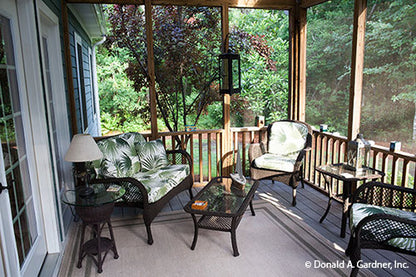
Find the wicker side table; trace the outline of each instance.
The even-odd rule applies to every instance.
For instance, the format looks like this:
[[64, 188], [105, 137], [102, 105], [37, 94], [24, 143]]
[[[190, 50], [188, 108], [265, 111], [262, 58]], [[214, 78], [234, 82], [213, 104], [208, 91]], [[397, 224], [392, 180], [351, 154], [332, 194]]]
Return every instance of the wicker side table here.
[[[114, 202], [123, 196], [125, 192], [123, 188], [113, 185], [111, 186], [114, 191], [107, 190], [107, 187], [102, 184], [95, 184], [93, 186], [95, 193], [88, 197], [79, 197], [79, 190], [69, 190], [64, 193], [61, 200], [68, 205], [75, 206], [75, 210], [82, 222], [81, 238], [79, 252], [79, 257], [77, 265], [78, 269], [82, 267], [82, 261], [85, 256], [90, 256], [93, 260], [97, 267], [97, 272], [101, 274], [103, 263], [109, 251], [113, 251], [114, 257], [116, 260], [119, 256], [116, 247], [115, 241], [110, 218], [114, 208]], [[91, 227], [93, 238], [85, 242], [85, 233], [87, 226]], [[101, 237], [102, 231], [106, 224], [108, 226], [110, 237]]]
[[[349, 206], [350, 206], [350, 199], [351, 195], [357, 187], [357, 182], [361, 181], [370, 180], [375, 180], [384, 176], [384, 173], [378, 170], [372, 168], [366, 167], [359, 171], [351, 169], [348, 165], [342, 163], [334, 164], [322, 165], [314, 169], [322, 174], [324, 178], [326, 187], [327, 187], [329, 195], [328, 204], [325, 212], [321, 218], [320, 223], [325, 219], [330, 209], [332, 200], [338, 196], [342, 196], [343, 208], [340, 237], [344, 238], [346, 234], [346, 230]], [[331, 178], [334, 178], [338, 180], [343, 181], [343, 191], [341, 195], [337, 195], [336, 193], [332, 191]]]

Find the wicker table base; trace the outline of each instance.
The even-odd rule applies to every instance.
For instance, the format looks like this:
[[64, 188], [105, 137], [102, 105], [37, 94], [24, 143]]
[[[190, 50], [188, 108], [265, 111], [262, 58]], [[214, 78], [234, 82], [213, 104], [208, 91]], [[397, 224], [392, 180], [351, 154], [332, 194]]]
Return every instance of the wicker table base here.
[[[195, 249], [198, 237], [198, 228], [227, 232], [231, 232], [231, 240], [233, 251], [233, 256], [237, 257], [239, 254], [236, 237], [236, 230], [241, 220], [242, 216], [229, 217], [207, 216], [203, 216], [197, 221], [195, 214], [191, 214], [194, 222], [194, 238], [192, 243], [191, 250]], [[250, 201], [250, 207], [252, 215], [255, 216], [255, 213], [252, 205], [252, 201]]]
[[[231, 240], [234, 256], [239, 256], [236, 237], [236, 230], [249, 204], [253, 217], [255, 214], [252, 203], [252, 199], [259, 183], [251, 181], [245, 185], [245, 188], [241, 189], [236, 189], [231, 187], [231, 179], [228, 177], [217, 177], [209, 182], [184, 208], [185, 211], [191, 214], [194, 224], [194, 236], [191, 248], [193, 250], [195, 249], [198, 238], [198, 232], [200, 228], [205, 229], [227, 232], [231, 232]], [[207, 201], [207, 208], [203, 210], [192, 209], [192, 205], [196, 200]], [[197, 221], [196, 214], [202, 215]]]
[[[80, 244], [79, 257], [77, 265], [78, 269], [82, 267], [82, 261], [85, 256], [90, 256], [93, 260], [97, 267], [97, 272], [99, 273], [103, 272], [102, 267], [103, 263], [109, 251], [112, 250], [114, 254], [114, 260], [119, 257], [116, 247], [114, 236], [110, 219], [114, 206], [114, 202], [100, 206], [94, 207], [76, 207], [76, 211], [83, 222], [82, 225], [82, 231]], [[93, 238], [84, 243], [85, 231], [87, 226], [91, 226], [93, 233]], [[111, 238], [103, 237], [101, 235], [103, 228], [107, 224]]]

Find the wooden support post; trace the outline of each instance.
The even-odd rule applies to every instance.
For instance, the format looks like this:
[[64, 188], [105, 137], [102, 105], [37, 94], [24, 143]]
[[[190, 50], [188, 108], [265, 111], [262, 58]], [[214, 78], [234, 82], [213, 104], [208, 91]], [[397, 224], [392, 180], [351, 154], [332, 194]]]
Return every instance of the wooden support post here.
[[71, 126], [72, 136], [78, 133], [77, 121], [76, 116], [75, 100], [74, 93], [74, 88], [72, 70], [72, 65], [71, 60], [69, 30], [68, 13], [68, 9], [66, 0], [62, 0], [61, 3], [62, 15], [63, 31], [64, 51], [65, 65], [67, 81], [68, 96], [71, 120]]
[[305, 8], [300, 8], [297, 4], [297, 7], [290, 10], [289, 13], [289, 31], [290, 35], [289, 44], [289, 92], [288, 115], [289, 119], [305, 121], [306, 97], [306, 29], [307, 25], [306, 18], [307, 12]]
[[297, 58], [296, 53], [296, 37], [296, 31], [295, 8], [294, 10], [293, 8], [289, 10], [289, 75], [288, 73], [289, 79], [289, 84], [288, 107], [288, 119], [294, 119], [294, 114], [296, 113], [295, 108], [296, 108], [295, 104], [296, 100], [296, 73], [295, 75], [296, 69], [296, 62]]
[[352, 50], [351, 72], [350, 83], [349, 117], [348, 124], [348, 139], [351, 140], [355, 138], [359, 132], [360, 126], [361, 111], [362, 89], [364, 58], [365, 36], [366, 13], [367, 7], [367, 0], [355, 0], [353, 33]]
[[[222, 148], [223, 146], [222, 157], [222, 173], [220, 173], [224, 176], [228, 176], [231, 172], [232, 165], [231, 144], [232, 136], [231, 138], [230, 111], [230, 94], [224, 94], [223, 99], [223, 126], [224, 130]], [[222, 37], [224, 48], [223, 50], [226, 51], [228, 50], [228, 44], [229, 22], [229, 17], [228, 15], [229, 9], [227, 4], [222, 4]]]
[[306, 101], [306, 56], [307, 34], [307, 10], [304, 8], [299, 8], [299, 78], [298, 103], [297, 116], [296, 120], [305, 121]]
[[155, 77], [154, 57], [153, 44], [153, 36], [152, 11], [152, 7], [151, 0], [145, 0], [145, 11], [146, 31], [146, 35], [147, 41], [146, 39], [147, 51], [147, 63], [148, 73], [149, 81], [148, 79], [150, 101], [151, 121], [151, 139], [154, 140], [158, 138], [157, 115], [156, 100]]

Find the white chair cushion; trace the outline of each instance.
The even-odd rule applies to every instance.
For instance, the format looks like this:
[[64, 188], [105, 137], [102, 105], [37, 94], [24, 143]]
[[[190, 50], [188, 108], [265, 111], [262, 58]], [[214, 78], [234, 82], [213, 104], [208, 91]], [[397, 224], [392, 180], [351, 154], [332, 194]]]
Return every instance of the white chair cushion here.
[[259, 157], [254, 160], [254, 163], [257, 168], [265, 169], [282, 171], [289, 172], [293, 172], [294, 170], [294, 166], [296, 162], [297, 155], [292, 155], [284, 156], [273, 154], [267, 153]]
[[306, 141], [308, 133], [308, 128], [304, 124], [300, 124], [295, 122], [290, 122], [282, 121], [273, 123], [271, 128], [270, 133], [268, 144], [268, 153], [284, 156], [291, 154], [298, 154], [305, 146]]

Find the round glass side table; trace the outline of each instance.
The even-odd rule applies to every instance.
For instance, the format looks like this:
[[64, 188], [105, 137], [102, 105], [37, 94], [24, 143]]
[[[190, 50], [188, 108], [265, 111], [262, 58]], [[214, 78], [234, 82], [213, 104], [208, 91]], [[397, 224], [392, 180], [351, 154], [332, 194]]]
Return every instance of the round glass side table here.
[[[104, 260], [110, 250], [113, 251], [115, 260], [119, 257], [116, 247], [114, 236], [110, 219], [114, 208], [114, 203], [122, 197], [125, 193], [125, 189], [120, 186], [113, 184], [95, 184], [90, 186], [95, 190], [93, 194], [86, 197], [80, 196], [80, 190], [78, 189], [65, 191], [62, 197], [62, 201], [67, 204], [75, 207], [76, 212], [82, 221], [82, 228], [78, 262], [76, 267], [81, 268], [83, 258], [88, 255], [92, 258], [97, 267], [97, 272], [101, 274]], [[93, 238], [85, 242], [84, 241], [86, 226], [90, 226], [93, 234]], [[101, 235], [103, 228], [106, 224], [108, 226], [110, 237], [102, 237]]]

